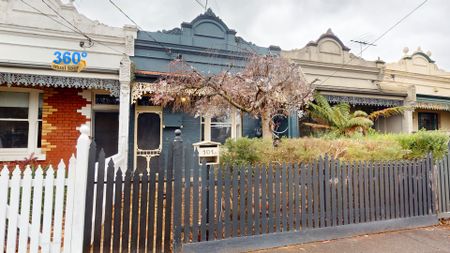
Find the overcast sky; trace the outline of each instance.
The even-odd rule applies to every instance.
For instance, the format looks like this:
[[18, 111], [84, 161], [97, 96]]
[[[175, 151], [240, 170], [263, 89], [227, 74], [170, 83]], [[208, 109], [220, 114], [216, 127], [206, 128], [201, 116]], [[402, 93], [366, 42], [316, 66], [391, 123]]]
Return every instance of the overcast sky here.
[[[370, 42], [374, 40], [405, 15], [420, 4], [423, 0], [268, 0], [209, 0], [208, 5], [230, 28], [237, 31], [237, 35], [260, 46], [278, 45], [285, 50], [304, 47], [308, 41], [315, 40], [329, 28], [357, 55], [361, 47], [349, 40], [362, 40]], [[401, 59], [403, 47], [409, 47], [410, 52], [415, 51], [419, 45], [424, 52], [432, 51], [431, 58], [436, 61], [439, 67], [450, 71], [450, 0], [429, 0], [428, 2], [379, 41], [363, 53], [363, 57], [371, 61], [378, 57], [387, 62], [392, 62]], [[191, 20], [204, 11], [195, 0], [113, 0], [145, 30], [152, 31], [179, 27], [182, 22]], [[85, 15], [90, 18], [112, 26], [120, 26], [131, 23], [106, 0], [75, 0], [75, 6]]]

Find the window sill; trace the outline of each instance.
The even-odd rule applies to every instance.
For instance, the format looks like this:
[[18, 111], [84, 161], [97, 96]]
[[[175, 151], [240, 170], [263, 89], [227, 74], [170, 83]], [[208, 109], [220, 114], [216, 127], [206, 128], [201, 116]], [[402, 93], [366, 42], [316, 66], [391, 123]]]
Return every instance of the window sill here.
[[[15, 152], [14, 153], [10, 152], [6, 152], [0, 151], [0, 162], [8, 162], [19, 161], [23, 161], [29, 157], [30, 155], [29, 153], [25, 152], [21, 153]], [[46, 160], [46, 156], [45, 154], [41, 154], [35, 153], [34, 157], [36, 157], [38, 161], [41, 161]]]

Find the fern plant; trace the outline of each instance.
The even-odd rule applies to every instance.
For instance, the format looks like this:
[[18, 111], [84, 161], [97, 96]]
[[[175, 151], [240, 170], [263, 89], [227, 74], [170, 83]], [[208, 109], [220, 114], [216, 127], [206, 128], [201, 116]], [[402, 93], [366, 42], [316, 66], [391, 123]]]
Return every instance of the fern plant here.
[[314, 96], [314, 101], [309, 104], [308, 110], [312, 117], [318, 123], [302, 123], [315, 129], [324, 129], [338, 136], [349, 136], [358, 132], [366, 135], [371, 127], [373, 126], [375, 120], [381, 117], [389, 117], [401, 114], [410, 108], [405, 106], [387, 108], [373, 112], [369, 114], [361, 110], [357, 110], [351, 113], [351, 106], [347, 103], [341, 103], [331, 106], [325, 97], [317, 93]]

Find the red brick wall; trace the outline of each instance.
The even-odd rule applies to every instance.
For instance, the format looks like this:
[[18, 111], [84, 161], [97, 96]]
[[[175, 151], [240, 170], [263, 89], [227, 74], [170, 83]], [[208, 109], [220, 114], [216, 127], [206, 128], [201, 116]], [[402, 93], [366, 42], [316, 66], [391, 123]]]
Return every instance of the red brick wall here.
[[71, 155], [76, 152], [75, 145], [80, 132], [76, 128], [90, 120], [83, 115], [76, 111], [90, 103], [80, 95], [79, 96], [80, 89], [59, 88], [48, 88], [44, 90], [43, 99], [43, 115], [42, 119], [43, 123], [42, 140], [42, 150], [46, 155], [46, 164], [50, 164], [57, 165], [62, 158], [65, 162], [67, 164]]

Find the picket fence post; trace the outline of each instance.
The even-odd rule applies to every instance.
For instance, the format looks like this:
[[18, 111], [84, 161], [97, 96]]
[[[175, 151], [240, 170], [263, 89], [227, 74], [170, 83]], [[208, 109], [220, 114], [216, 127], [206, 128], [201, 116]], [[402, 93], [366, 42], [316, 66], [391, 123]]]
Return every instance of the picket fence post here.
[[[173, 247], [175, 253], [181, 252], [181, 246], [182, 222], [181, 218], [182, 212], [182, 177], [184, 172], [183, 169], [184, 162], [183, 141], [181, 135], [181, 130], [177, 129], [175, 132], [175, 136], [172, 147], [173, 151], [172, 153], [173, 155], [172, 168], [168, 169], [173, 169], [174, 177], [174, 201], [173, 226], [174, 230]], [[186, 178], [185, 180], [191, 180]]]
[[[91, 141], [89, 137], [89, 127], [85, 125], [80, 126], [80, 135], [77, 141], [76, 152], [76, 159], [75, 166], [69, 166], [69, 173], [74, 173], [74, 177], [73, 194], [72, 201], [68, 200], [68, 210], [72, 210], [70, 217], [66, 217], [66, 225], [69, 221], [71, 229], [69, 238], [65, 237], [65, 251], [73, 253], [82, 253], [84, 225], [86, 188], [87, 172], [89, 152], [89, 148]], [[70, 162], [74, 162], [73, 158]]]

